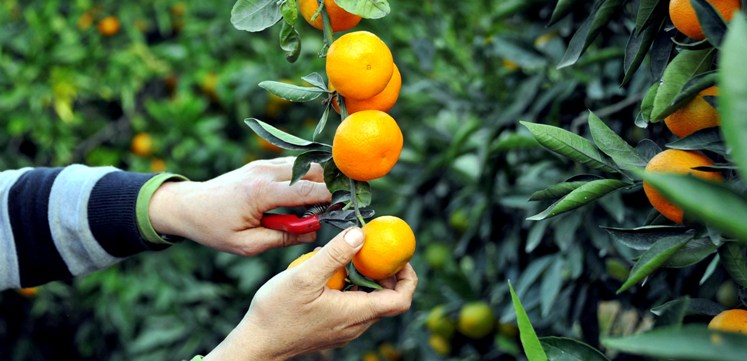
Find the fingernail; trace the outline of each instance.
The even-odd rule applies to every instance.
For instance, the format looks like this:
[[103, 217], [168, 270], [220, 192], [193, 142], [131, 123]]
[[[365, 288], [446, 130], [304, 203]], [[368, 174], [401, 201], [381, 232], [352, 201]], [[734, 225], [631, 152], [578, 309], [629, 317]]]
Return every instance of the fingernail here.
[[351, 247], [355, 248], [361, 245], [364, 241], [365, 237], [361, 229], [356, 227], [357, 228], [352, 228], [344, 235], [344, 239]]

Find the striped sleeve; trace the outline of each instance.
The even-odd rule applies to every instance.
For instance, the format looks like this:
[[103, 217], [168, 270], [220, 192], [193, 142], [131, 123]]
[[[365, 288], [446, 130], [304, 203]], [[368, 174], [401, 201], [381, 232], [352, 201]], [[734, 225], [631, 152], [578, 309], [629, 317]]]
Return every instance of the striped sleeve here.
[[109, 266], [126, 257], [142, 251], [163, 249], [169, 245], [148, 242], [139, 231], [136, 210], [138, 196], [143, 185], [155, 174], [143, 174], [121, 171], [112, 167], [88, 167], [81, 165], [73, 165], [63, 168], [39, 168], [0, 172], [0, 256], [0, 289], [36, 286], [54, 280], [65, 279], [84, 274]]

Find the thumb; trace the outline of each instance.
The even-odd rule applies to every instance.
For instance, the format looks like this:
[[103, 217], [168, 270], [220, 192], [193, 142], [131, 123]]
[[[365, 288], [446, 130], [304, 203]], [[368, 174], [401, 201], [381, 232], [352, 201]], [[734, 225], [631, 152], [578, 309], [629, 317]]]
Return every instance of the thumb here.
[[309, 268], [313, 270], [313, 281], [324, 285], [334, 274], [339, 268], [344, 267], [351, 261], [353, 257], [361, 248], [365, 240], [365, 236], [360, 228], [356, 227], [352, 227], [339, 234], [329, 242], [315, 255], [308, 260], [305, 264], [311, 264]]

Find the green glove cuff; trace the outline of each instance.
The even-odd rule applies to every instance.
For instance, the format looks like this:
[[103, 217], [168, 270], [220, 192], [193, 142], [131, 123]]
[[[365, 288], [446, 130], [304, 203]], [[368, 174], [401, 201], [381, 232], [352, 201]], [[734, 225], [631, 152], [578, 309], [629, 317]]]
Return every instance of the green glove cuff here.
[[144, 239], [149, 242], [156, 244], [163, 244], [170, 245], [183, 240], [180, 238], [176, 238], [165, 235], [158, 234], [151, 223], [149, 215], [149, 204], [155, 191], [166, 181], [183, 181], [188, 180], [186, 177], [171, 173], [160, 173], [147, 181], [139, 191], [136, 203], [136, 217], [139, 231]]

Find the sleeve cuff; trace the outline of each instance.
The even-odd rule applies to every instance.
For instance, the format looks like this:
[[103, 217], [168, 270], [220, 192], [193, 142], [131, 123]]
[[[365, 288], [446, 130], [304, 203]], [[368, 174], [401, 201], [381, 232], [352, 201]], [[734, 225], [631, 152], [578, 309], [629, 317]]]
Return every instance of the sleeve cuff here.
[[136, 205], [136, 215], [138, 228], [143, 238], [150, 243], [164, 245], [170, 245], [183, 240], [180, 238], [158, 234], [151, 223], [149, 215], [149, 204], [155, 191], [165, 182], [170, 181], [182, 181], [189, 180], [185, 177], [177, 174], [169, 173], [161, 173], [148, 180], [142, 187], [138, 194]]

